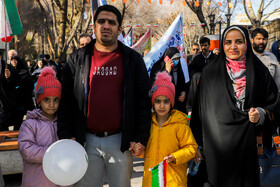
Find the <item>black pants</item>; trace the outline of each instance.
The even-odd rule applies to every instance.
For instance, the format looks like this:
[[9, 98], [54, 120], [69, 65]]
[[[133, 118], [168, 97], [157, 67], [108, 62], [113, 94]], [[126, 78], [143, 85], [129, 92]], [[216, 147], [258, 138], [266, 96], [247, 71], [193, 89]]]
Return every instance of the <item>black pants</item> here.
[[10, 109], [0, 108], [0, 131], [8, 131], [8, 127], [10, 126], [11, 122], [11, 111]]
[[25, 112], [24, 107], [18, 107], [20, 108], [16, 108], [12, 113], [12, 125], [14, 126], [14, 130], [19, 130], [21, 125], [23, 121], [23, 118], [26, 113], [26, 110]]

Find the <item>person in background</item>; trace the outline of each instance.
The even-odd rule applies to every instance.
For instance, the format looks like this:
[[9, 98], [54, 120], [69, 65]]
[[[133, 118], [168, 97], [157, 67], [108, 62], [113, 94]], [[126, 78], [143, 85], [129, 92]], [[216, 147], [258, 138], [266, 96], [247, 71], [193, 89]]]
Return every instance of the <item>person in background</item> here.
[[[208, 186], [215, 187], [259, 187], [259, 168], [257, 160], [257, 148], [256, 136], [258, 127], [266, 129], [271, 127], [265, 123], [266, 111], [275, 112], [275, 116], [279, 116], [280, 101], [277, 87], [269, 71], [265, 66], [253, 52], [249, 36], [248, 30], [241, 26], [229, 26], [223, 33], [221, 44], [221, 51], [218, 57], [203, 69], [200, 79], [195, 99], [192, 110], [191, 127], [195, 139], [199, 146], [195, 159], [196, 163], [200, 159], [206, 163], [207, 173], [206, 181], [201, 179], [200, 181], [208, 183]], [[203, 185], [193, 184], [188, 187], [199, 187]], [[266, 137], [271, 143], [271, 135]]]
[[[175, 85], [171, 82], [172, 78], [167, 72], [163, 71], [158, 73], [156, 76], [156, 80], [150, 92], [153, 108], [155, 112], [152, 113], [152, 120], [149, 140], [145, 152], [142, 156], [145, 158], [143, 180], [143, 187], [152, 187], [152, 172], [148, 170], [152, 168], [164, 160], [167, 162], [166, 177], [166, 186], [176, 186], [187, 187], [187, 175], [186, 171], [188, 166], [187, 162], [195, 156], [197, 145], [194, 138], [187, 121], [187, 115], [173, 108], [175, 95]], [[137, 151], [137, 144], [135, 148]]]
[[[187, 90], [187, 86], [185, 82], [185, 79], [180, 60], [181, 57], [178, 49], [174, 47], [171, 47], [166, 50], [164, 54], [152, 67], [150, 75], [151, 83], [155, 83], [156, 74], [159, 72], [165, 71], [169, 73], [170, 74], [172, 78], [172, 82], [175, 86], [176, 91], [174, 109], [176, 109], [182, 112], [186, 113], [186, 104]], [[169, 57], [168, 61], [165, 61], [165, 58]]]
[[[140, 155], [144, 150], [148, 140], [151, 122], [151, 107], [148, 95], [150, 88], [150, 83], [148, 73], [142, 56], [137, 52], [118, 41], [118, 36], [122, 30], [121, 14], [116, 7], [109, 5], [105, 5], [97, 8], [94, 17], [94, 31], [96, 38], [87, 45], [77, 50], [70, 55], [63, 70], [62, 77], [62, 97], [58, 113], [58, 135], [60, 139], [76, 139], [80, 144], [85, 145], [89, 160], [89, 164], [86, 173], [78, 184], [81, 186], [99, 187], [103, 186], [104, 173], [106, 172], [110, 186], [128, 187], [131, 186], [130, 181], [133, 169], [133, 155]], [[141, 149], [132, 155], [131, 151], [137, 142]]]
[[15, 94], [16, 106], [13, 111], [12, 118], [12, 123], [14, 126], [14, 130], [19, 130], [21, 124], [23, 120], [24, 115], [26, 114], [27, 110], [33, 110], [34, 108], [33, 100], [32, 99], [32, 95], [34, 87], [32, 79], [30, 74], [27, 68], [27, 64], [22, 61], [18, 56], [15, 56], [11, 57], [11, 64], [12, 66], [15, 70], [16, 74], [17, 84], [14, 89], [15, 89]]
[[190, 80], [191, 80], [193, 75], [198, 72], [200, 72], [201, 73], [203, 69], [210, 61], [214, 60], [217, 56], [217, 55], [213, 53], [209, 50], [210, 44], [210, 39], [206, 37], [202, 37], [199, 42], [200, 43], [201, 51], [201, 52], [196, 55], [191, 63], [188, 65], [189, 71]]
[[272, 46], [271, 51], [276, 57], [278, 62], [280, 63], [280, 40], [276, 40], [278, 41], [273, 42]]
[[280, 67], [276, 57], [270, 52], [265, 50], [267, 45], [268, 37], [268, 33], [265, 29], [261, 28], [257, 28], [253, 30], [251, 34], [251, 41], [254, 53], [263, 63], [268, 69], [276, 84], [278, 88], [278, 89], [280, 93]]
[[55, 62], [51, 59], [49, 54], [45, 54], [44, 57], [44, 59], [47, 63], [47, 65], [52, 67], [55, 68], [54, 70], [56, 71], [56, 66]]
[[194, 56], [198, 54], [200, 50], [200, 47], [198, 43], [194, 43], [191, 48], [191, 53], [192, 54], [188, 55], [186, 61], [187, 59], [187, 64], [191, 64], [193, 60]]
[[93, 40], [92, 36], [88, 35], [90, 34], [84, 33], [80, 35], [79, 40], [79, 48], [81, 48], [85, 46]]
[[8, 51], [8, 61], [7, 59], [8, 62], [6, 63], [10, 64], [12, 56], [18, 56], [18, 54], [16, 50], [12, 49]]
[[38, 59], [37, 64], [37, 69], [35, 69], [35, 70], [31, 75], [34, 82], [34, 83], [38, 81], [37, 80], [40, 74], [42, 69], [46, 66], [47, 66], [47, 61], [46, 63], [44, 59]]
[[62, 67], [61, 62], [59, 57], [55, 57], [55, 61], [56, 69], [57, 78], [60, 82], [61, 80]]
[[28, 111], [27, 114], [26, 119], [21, 126], [18, 139], [19, 151], [21, 155], [23, 160], [23, 164], [22, 187], [57, 187], [57, 185], [53, 183], [45, 176], [42, 165], [43, 158], [45, 153], [49, 146], [58, 140], [57, 131], [57, 111], [61, 97], [61, 83], [57, 80], [55, 72], [51, 67], [46, 67], [42, 69], [41, 74], [38, 79], [35, 93], [36, 97], [36, 102], [40, 108], [32, 111]]
[[[11, 125], [11, 121], [12, 111], [16, 104], [15, 101], [15, 97], [14, 88], [17, 83], [15, 78], [16, 74], [15, 70], [14, 69], [10, 64], [6, 64], [4, 60], [1, 57], [0, 64], [0, 131], [9, 131], [8, 127]], [[2, 54], [0, 51], [0, 56], [2, 56]]]

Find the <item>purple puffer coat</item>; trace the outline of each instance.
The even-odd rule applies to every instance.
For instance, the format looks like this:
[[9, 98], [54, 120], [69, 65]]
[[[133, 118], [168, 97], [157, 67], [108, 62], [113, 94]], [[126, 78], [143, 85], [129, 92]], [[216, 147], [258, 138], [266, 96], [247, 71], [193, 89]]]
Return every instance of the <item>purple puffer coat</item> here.
[[23, 122], [19, 131], [19, 136], [18, 140], [20, 153], [23, 159], [23, 168], [22, 187], [58, 187], [49, 180], [48, 180], [43, 171], [42, 164], [43, 157], [48, 147], [53, 143], [58, 140], [57, 131], [57, 119], [52, 121], [46, 117], [41, 114], [43, 112], [39, 109], [35, 109], [35, 110], [27, 112], [26, 121]]

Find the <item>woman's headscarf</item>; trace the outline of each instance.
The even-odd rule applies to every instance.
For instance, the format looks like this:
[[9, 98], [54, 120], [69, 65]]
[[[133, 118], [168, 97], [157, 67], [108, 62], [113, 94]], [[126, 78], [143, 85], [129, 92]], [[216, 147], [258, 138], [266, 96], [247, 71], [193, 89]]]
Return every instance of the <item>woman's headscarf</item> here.
[[[223, 49], [224, 47], [227, 34], [231, 31], [236, 30], [240, 32], [244, 39], [245, 46], [244, 52], [240, 58], [235, 60], [231, 59], [228, 57], [226, 57], [227, 64], [226, 62], [226, 64], [227, 70], [233, 82], [234, 89], [236, 97], [242, 99], [240, 100], [244, 99], [245, 95], [244, 94], [246, 83], [246, 60], [247, 44], [246, 37], [243, 31], [238, 27], [234, 27], [236, 26], [232, 27], [225, 32], [223, 40]], [[241, 107], [242, 107], [242, 105], [238, 106]], [[242, 96], [243, 94], [243, 98]]]
[[12, 55], [11, 60], [15, 59], [17, 62], [17, 64], [15, 68], [18, 72], [19, 71], [22, 69], [27, 69], [27, 65], [25, 61], [24, 63], [20, 58], [21, 57], [15, 56], [13, 56]]
[[251, 42], [247, 42], [250, 41], [248, 30], [244, 27], [235, 25], [229, 27], [223, 32], [222, 39], [220, 46], [221, 51], [217, 58], [216, 57], [215, 63], [220, 70], [220, 71], [224, 71], [226, 69], [225, 65], [226, 59], [225, 51], [223, 46], [225, 37], [228, 32], [234, 28], [237, 28], [243, 32], [244, 34], [247, 46], [247, 49], [245, 57], [246, 59], [246, 93], [245, 108], [250, 103], [255, 103], [252, 101], [256, 98], [255, 94], [259, 92], [259, 88], [258, 85], [262, 84], [266, 84], [266, 79], [264, 73], [267, 69], [263, 63], [260, 60], [254, 53], [252, 49]]
[[272, 46], [271, 51], [276, 57], [278, 62], [280, 62], [280, 58], [279, 49], [278, 51], [279, 47], [278, 43], [280, 43], [280, 40], [278, 40], [274, 42]]

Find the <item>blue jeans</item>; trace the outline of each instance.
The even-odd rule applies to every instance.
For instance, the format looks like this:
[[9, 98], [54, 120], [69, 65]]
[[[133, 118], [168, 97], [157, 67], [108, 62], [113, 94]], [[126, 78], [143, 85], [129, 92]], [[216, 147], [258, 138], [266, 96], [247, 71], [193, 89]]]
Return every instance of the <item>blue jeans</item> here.
[[133, 167], [133, 157], [130, 151], [125, 151], [124, 153], [120, 151], [121, 143], [121, 133], [105, 137], [98, 137], [90, 133], [86, 133], [86, 144], [85, 148], [88, 155], [89, 161], [88, 168], [84, 176], [78, 183], [78, 187], [103, 187], [104, 180], [103, 182], [105, 171], [108, 177], [109, 187], [130, 187], [130, 180], [132, 175]]

